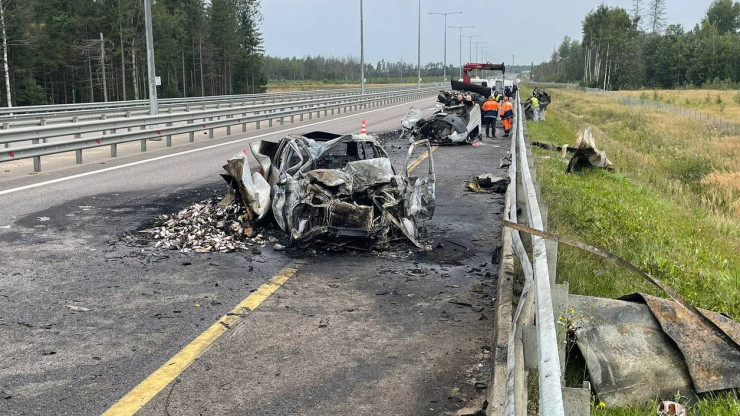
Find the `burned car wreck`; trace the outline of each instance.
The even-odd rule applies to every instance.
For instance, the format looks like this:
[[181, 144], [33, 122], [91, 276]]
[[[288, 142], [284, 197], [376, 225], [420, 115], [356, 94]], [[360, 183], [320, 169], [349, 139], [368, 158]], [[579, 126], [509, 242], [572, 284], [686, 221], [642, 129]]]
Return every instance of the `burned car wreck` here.
[[[290, 135], [276, 143], [264, 141], [252, 144], [250, 149], [260, 166], [259, 171], [249, 172], [246, 150], [232, 157], [224, 167], [228, 174], [222, 175], [229, 185], [226, 197], [221, 201], [224, 205], [240, 201], [247, 207], [245, 219], [254, 223], [265, 220], [271, 215], [278, 227], [289, 235], [291, 245], [305, 246], [311, 244], [337, 248], [376, 249], [388, 248], [394, 241], [408, 240], [418, 247], [424, 248], [418, 240], [420, 223], [431, 218], [434, 212], [435, 182], [433, 162], [428, 141], [424, 140], [410, 144], [403, 174], [397, 174], [385, 150], [372, 135], [340, 135], [323, 132], [313, 132], [300, 136]], [[429, 169], [425, 175], [412, 177], [409, 173], [408, 162], [415, 148], [424, 146], [429, 153]]]
[[[470, 143], [476, 140], [482, 140], [481, 131], [481, 100], [485, 102], [485, 97], [472, 92], [442, 91], [438, 96], [438, 102], [435, 112], [427, 119], [423, 118], [419, 109], [412, 108], [402, 121], [403, 133], [411, 141], [426, 139], [435, 145], [446, 145]], [[463, 99], [458, 99], [461, 94]]]

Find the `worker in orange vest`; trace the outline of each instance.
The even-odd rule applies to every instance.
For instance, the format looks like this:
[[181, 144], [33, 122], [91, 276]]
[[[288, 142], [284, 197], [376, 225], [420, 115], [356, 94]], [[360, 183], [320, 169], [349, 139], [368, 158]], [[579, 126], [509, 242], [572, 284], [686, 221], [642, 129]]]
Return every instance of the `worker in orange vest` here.
[[508, 97], [505, 97], [502, 106], [501, 104], [500, 115], [501, 119], [504, 126], [505, 133], [503, 137], [508, 137], [511, 127], [513, 116], [513, 106], [510, 101]]
[[[491, 137], [495, 138], [496, 136], [495, 132], [498, 113], [500, 109], [499, 103], [491, 96], [484, 104], [482, 108], [483, 113], [483, 117], [484, 123], [486, 127], [486, 137], [491, 138]], [[489, 133], [492, 126], [493, 135], [492, 137]]]

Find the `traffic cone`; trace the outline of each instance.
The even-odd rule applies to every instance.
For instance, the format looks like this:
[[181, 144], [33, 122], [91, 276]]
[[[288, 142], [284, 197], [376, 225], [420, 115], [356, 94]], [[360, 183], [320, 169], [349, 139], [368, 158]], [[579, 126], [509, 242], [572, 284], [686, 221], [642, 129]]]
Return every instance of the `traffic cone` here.
[[361, 133], [361, 134], [366, 135], [367, 131], [366, 130], [366, 121], [364, 120], [362, 120]]

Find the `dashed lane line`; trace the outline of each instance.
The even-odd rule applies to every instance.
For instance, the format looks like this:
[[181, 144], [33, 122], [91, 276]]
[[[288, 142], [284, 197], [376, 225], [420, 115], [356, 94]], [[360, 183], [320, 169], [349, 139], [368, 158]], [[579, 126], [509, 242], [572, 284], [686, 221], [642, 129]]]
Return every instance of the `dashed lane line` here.
[[286, 267], [228, 312], [153, 373], [102, 414], [105, 416], [118, 416], [133, 415], [145, 405], [165, 387], [173, 381], [211, 346], [216, 340], [244, 319], [247, 311], [253, 311], [273, 293], [298, 272], [301, 263], [299, 262], [294, 265]]

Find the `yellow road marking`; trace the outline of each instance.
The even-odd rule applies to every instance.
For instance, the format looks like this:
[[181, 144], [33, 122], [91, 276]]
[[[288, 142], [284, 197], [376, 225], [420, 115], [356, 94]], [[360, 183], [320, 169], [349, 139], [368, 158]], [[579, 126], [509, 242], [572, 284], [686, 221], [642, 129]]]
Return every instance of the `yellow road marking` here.
[[408, 172], [410, 172], [417, 168], [421, 163], [429, 157], [430, 152], [434, 152], [437, 148], [439, 146], [432, 146], [430, 150], [430, 151], [425, 152], [421, 155], [413, 162], [409, 165]]
[[265, 300], [298, 271], [298, 265], [283, 268], [280, 272], [263, 285], [202, 333], [195, 339], [106, 411], [102, 416], [114, 416], [133, 415], [146, 404], [194, 362], [199, 357], [222, 335], [232, 328], [242, 320], [246, 311], [253, 311]]

